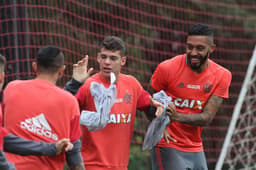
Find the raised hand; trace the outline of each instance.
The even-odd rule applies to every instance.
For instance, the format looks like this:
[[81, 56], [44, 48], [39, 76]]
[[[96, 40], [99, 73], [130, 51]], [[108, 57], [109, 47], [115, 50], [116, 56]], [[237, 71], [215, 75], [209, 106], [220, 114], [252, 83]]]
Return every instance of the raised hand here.
[[88, 71], [88, 63], [89, 57], [88, 55], [84, 55], [86, 56], [81, 60], [80, 60], [75, 64], [73, 64], [73, 73], [72, 78], [80, 82], [80, 83], [84, 83], [85, 80], [89, 77], [93, 70], [93, 68], [90, 68]]

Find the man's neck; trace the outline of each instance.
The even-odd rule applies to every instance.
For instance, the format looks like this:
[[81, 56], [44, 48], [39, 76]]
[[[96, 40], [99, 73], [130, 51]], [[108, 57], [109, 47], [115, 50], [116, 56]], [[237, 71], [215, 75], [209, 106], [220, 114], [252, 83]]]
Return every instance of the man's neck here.
[[195, 70], [191, 69], [194, 73], [199, 74], [203, 72], [205, 70], [206, 70], [209, 64], [209, 63], [208, 59], [200, 68], [201, 69]]
[[[110, 77], [104, 77], [101, 72], [98, 73], [105, 81], [110, 83], [111, 81], [110, 82]], [[114, 76], [116, 76], [115, 79], [116, 77], [115, 83], [117, 83], [119, 78], [120, 72], [119, 74]]]
[[56, 76], [56, 75], [41, 74], [37, 74], [36, 78], [38, 78], [43, 80], [48, 81], [55, 85], [56, 85], [56, 83], [58, 79]]

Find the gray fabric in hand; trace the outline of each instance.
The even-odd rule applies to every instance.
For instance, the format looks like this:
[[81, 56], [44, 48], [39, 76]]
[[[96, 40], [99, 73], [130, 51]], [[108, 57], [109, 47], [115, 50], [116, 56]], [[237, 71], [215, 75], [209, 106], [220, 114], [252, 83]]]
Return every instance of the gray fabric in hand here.
[[109, 113], [116, 99], [117, 92], [115, 84], [111, 84], [109, 88], [106, 88], [101, 84], [94, 82], [92, 82], [90, 88], [91, 94], [94, 98], [94, 102], [97, 112], [94, 112], [85, 110], [81, 112], [80, 120], [80, 124], [87, 126], [88, 130], [91, 131], [95, 131], [103, 129], [107, 124], [110, 116]]
[[154, 118], [152, 122], [150, 124], [145, 135], [143, 145], [143, 150], [149, 150], [153, 148], [161, 139], [163, 135], [163, 132], [168, 124], [170, 123], [170, 119], [168, 115], [166, 114], [166, 110], [168, 106], [168, 103], [171, 102], [171, 97], [166, 95], [166, 94], [162, 89], [160, 92], [156, 93], [153, 94], [153, 98], [164, 105], [163, 113], [158, 117]]

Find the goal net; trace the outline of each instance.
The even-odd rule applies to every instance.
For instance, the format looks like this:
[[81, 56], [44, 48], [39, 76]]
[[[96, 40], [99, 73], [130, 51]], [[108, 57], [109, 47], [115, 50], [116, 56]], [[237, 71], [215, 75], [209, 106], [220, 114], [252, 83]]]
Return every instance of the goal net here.
[[256, 110], [256, 75], [255, 71], [256, 57], [256, 45], [253, 54], [250, 61], [246, 76], [237, 101], [226, 137], [223, 145], [219, 159], [216, 166], [216, 170], [226, 169], [235, 170], [251, 170], [256, 169], [256, 163], [255, 165], [256, 155]]

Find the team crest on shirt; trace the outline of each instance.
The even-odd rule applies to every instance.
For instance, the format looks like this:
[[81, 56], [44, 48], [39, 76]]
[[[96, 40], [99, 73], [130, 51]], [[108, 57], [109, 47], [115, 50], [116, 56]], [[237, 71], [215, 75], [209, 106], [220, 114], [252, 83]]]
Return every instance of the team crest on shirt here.
[[128, 93], [125, 93], [124, 98], [124, 102], [128, 104], [131, 104], [131, 97], [132, 95]]
[[203, 85], [203, 89], [205, 93], [209, 93], [210, 92], [212, 88], [212, 84], [209, 84], [207, 83]]

